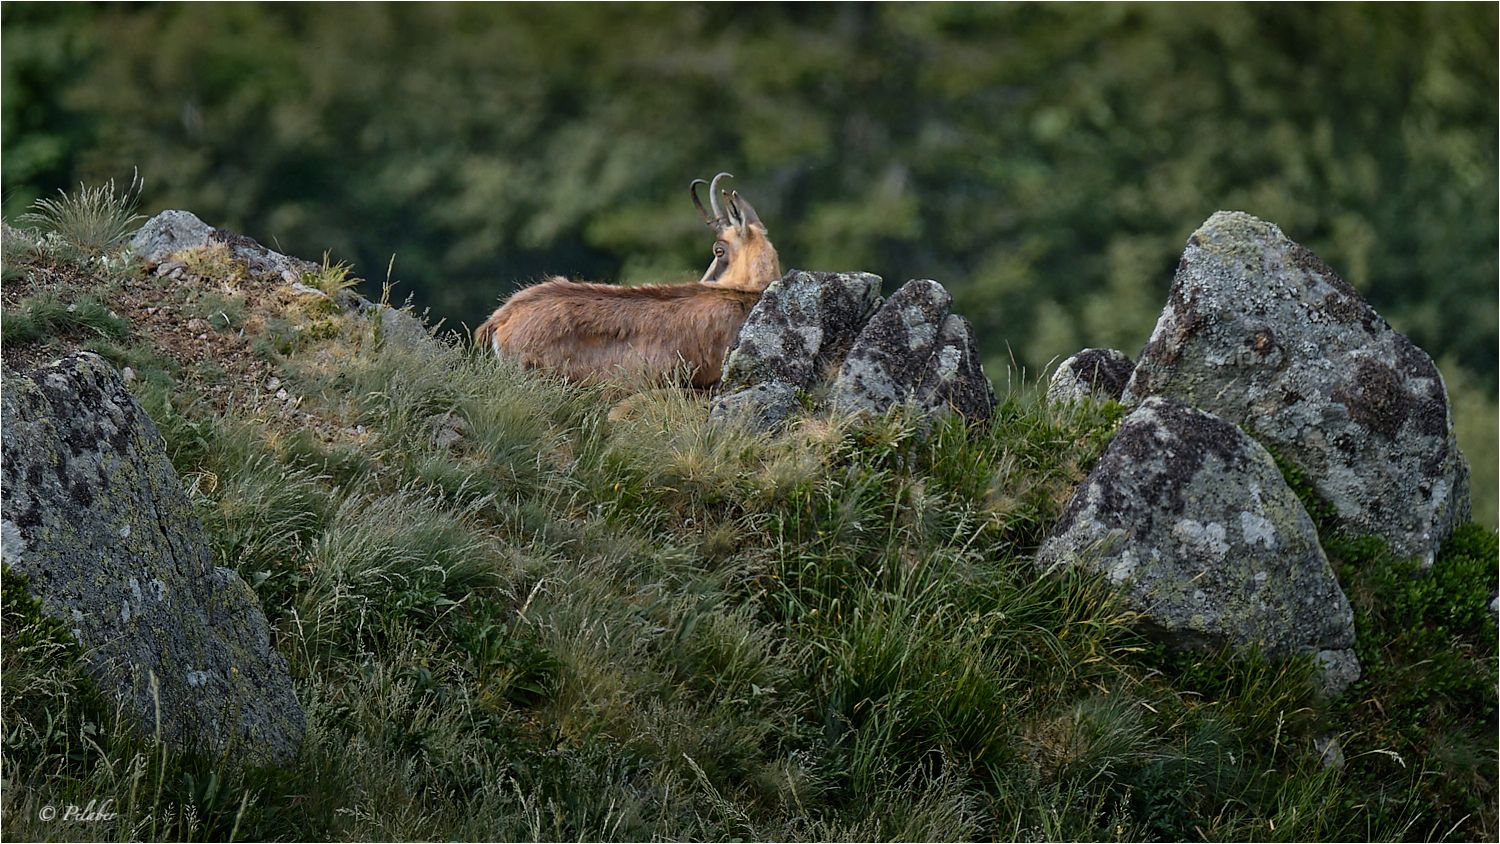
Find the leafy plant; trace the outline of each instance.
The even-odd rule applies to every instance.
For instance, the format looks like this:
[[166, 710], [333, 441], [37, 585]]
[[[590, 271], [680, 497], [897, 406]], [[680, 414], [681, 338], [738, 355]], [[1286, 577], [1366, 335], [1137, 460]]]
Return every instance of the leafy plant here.
[[1496, 823], [1492, 775], [1497, 759], [1492, 737], [1497, 727], [1496, 627], [1488, 608], [1497, 590], [1497, 538], [1495, 532], [1472, 523], [1461, 526], [1441, 550], [1429, 571], [1422, 571], [1419, 560], [1394, 557], [1379, 538], [1327, 542], [1354, 610], [1359, 657], [1364, 674], [1340, 708], [1340, 717], [1361, 741], [1356, 776], [1372, 787], [1381, 780], [1400, 779], [1422, 811], [1416, 823], [1432, 836], [1466, 828], [1473, 834]]

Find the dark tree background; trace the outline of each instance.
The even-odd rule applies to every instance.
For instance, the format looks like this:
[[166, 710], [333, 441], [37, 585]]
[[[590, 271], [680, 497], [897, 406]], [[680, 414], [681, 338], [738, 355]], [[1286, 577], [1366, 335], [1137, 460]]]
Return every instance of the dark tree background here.
[[686, 196], [688, 180], [727, 169], [767, 223], [787, 268], [874, 271], [892, 287], [911, 277], [933, 277], [953, 290], [993, 367], [1014, 358], [1032, 371], [1085, 345], [1111, 345], [1134, 355], [1149, 335], [1186, 237], [1216, 209], [1241, 209], [1269, 220], [1318, 253], [1450, 371], [1468, 370], [1494, 395], [1497, 337], [1497, 4], [1015, 5], [780, 4], [666, 5], [24, 4], [3, 4], [3, 203], [11, 221], [39, 196], [141, 173], [143, 213], [176, 207], [303, 257], [350, 261], [377, 293], [393, 254], [397, 286], [450, 325], [474, 325], [509, 291], [546, 273], [631, 281], [693, 278], [708, 264], [710, 239]]

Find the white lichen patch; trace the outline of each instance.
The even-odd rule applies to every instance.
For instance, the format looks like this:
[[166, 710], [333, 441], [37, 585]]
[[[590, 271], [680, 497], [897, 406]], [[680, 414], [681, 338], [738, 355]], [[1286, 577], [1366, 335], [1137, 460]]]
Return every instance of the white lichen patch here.
[[0, 557], [10, 563], [16, 562], [27, 549], [27, 543], [19, 528], [11, 520], [0, 520]]
[[962, 350], [953, 346], [945, 346], [939, 352], [935, 361], [934, 369], [938, 378], [943, 381], [952, 380], [958, 372], [962, 359]]
[[[824, 333], [821, 326], [813, 325], [792, 326], [792, 331], [801, 339], [807, 352], [816, 353], [821, 347]], [[790, 351], [801, 351], [799, 350], [786, 350]]]
[[928, 319], [926, 315], [919, 307], [903, 308], [899, 313], [900, 317], [907, 334], [907, 341], [910, 352], [929, 347], [935, 342], [939, 325], [933, 321]]
[[1216, 561], [1223, 561], [1230, 547], [1225, 540], [1227, 533], [1223, 524], [1213, 521], [1206, 525], [1191, 519], [1184, 519], [1176, 523], [1172, 529], [1172, 536], [1197, 553], [1209, 556]]
[[1275, 527], [1266, 517], [1247, 511], [1241, 511], [1240, 518], [1243, 538], [1246, 545], [1252, 546], [1258, 543], [1264, 546], [1268, 550], [1275, 550], [1277, 544]]
[[1139, 561], [1133, 550], [1128, 549], [1118, 557], [1108, 571], [1108, 576], [1111, 582], [1118, 585], [1133, 577], [1138, 567]]

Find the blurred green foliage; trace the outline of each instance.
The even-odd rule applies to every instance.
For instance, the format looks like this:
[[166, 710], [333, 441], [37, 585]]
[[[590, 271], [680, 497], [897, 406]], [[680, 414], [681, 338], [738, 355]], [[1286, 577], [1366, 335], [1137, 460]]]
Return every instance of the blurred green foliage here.
[[304, 257], [330, 250], [378, 282], [394, 253], [396, 274], [435, 315], [474, 326], [504, 293], [545, 273], [631, 280], [694, 278], [709, 261], [709, 239], [685, 194], [688, 180], [728, 169], [769, 226], [786, 268], [876, 271], [893, 286], [915, 276], [944, 282], [976, 326], [992, 367], [1013, 359], [1033, 370], [1089, 344], [1136, 352], [1148, 337], [1186, 237], [1216, 209], [1241, 209], [1271, 221], [1322, 256], [1418, 345], [1471, 371], [1492, 395], [1496, 376], [1497, 178], [1497, 8], [1495, 4], [919, 4], [410, 5], [192, 4], [4, 4], [3, 184], [6, 218], [61, 187], [142, 173], [142, 212], [176, 207]]

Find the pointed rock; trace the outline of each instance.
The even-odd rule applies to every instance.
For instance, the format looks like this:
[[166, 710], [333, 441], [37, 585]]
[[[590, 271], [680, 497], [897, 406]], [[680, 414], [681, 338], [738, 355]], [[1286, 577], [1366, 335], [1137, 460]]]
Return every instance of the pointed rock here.
[[944, 320], [934, 352], [929, 358], [917, 384], [916, 399], [918, 405], [932, 413], [955, 411], [969, 422], [984, 421], [990, 418], [997, 403], [992, 384], [983, 371], [972, 326], [965, 317], [950, 313]]
[[760, 428], [769, 428], [783, 421], [797, 406], [797, 392], [809, 389], [844, 358], [862, 327], [879, 304], [880, 277], [866, 273], [828, 273], [793, 270], [769, 286], [748, 317], [725, 361], [721, 395], [715, 401], [710, 417], [718, 420], [741, 419]]
[[987, 419], [995, 403], [992, 389], [979, 363], [971, 326], [961, 316], [949, 314], [953, 296], [936, 281], [920, 279], [908, 281], [888, 299], [865, 325], [841, 366], [831, 390], [831, 402], [845, 412], [882, 412], [893, 405], [910, 400], [928, 412], [942, 412], [953, 408], [970, 420]]
[[1453, 432], [1451, 408], [1443, 380], [1429, 356], [1392, 328], [1353, 289], [1312, 252], [1287, 238], [1278, 227], [1241, 212], [1218, 212], [1190, 237], [1166, 304], [1123, 397], [1127, 405], [1155, 395], [1175, 397], [1245, 428], [1252, 436], [1303, 471], [1319, 497], [1336, 508], [1338, 529], [1346, 535], [1382, 535], [1398, 555], [1417, 556], [1429, 567], [1440, 546], [1470, 514], [1468, 469]]
[[871, 411], [877, 413], [913, 397], [918, 382], [936, 346], [940, 329], [951, 305], [952, 297], [939, 283], [929, 280], [911, 280], [896, 291], [876, 312], [862, 329], [841, 365], [832, 389], [831, 401], [845, 412]]
[[270, 250], [250, 237], [210, 226], [189, 211], [167, 210], [148, 220], [134, 236], [132, 244], [137, 256], [149, 263], [160, 263], [172, 254], [183, 250], [217, 244], [226, 245], [255, 272], [282, 275], [289, 283], [297, 283], [302, 273], [315, 273], [321, 268], [317, 264]]

